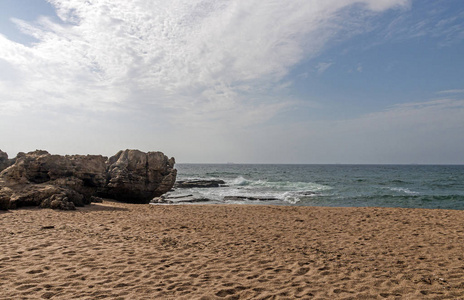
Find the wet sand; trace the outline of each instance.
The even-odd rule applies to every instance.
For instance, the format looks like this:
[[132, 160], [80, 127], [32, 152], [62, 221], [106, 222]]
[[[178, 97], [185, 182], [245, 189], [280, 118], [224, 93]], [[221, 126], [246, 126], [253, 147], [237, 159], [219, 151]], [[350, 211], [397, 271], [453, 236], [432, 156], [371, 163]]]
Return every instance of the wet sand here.
[[0, 212], [0, 299], [283, 299], [464, 299], [464, 211], [381, 208], [330, 208], [267, 206], [195, 205], [161, 206], [124, 204], [105, 201], [69, 212], [32, 208]]

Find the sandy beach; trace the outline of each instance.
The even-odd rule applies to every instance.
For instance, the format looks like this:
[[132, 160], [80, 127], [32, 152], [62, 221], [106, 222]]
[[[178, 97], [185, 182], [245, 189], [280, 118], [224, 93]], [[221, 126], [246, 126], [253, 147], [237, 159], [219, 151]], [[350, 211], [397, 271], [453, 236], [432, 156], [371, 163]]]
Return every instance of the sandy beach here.
[[464, 299], [464, 211], [381, 208], [344, 208], [214, 205], [189, 205], [163, 206], [126, 204], [106, 201], [73, 211], [30, 208], [0, 212], [0, 299], [283, 299]]

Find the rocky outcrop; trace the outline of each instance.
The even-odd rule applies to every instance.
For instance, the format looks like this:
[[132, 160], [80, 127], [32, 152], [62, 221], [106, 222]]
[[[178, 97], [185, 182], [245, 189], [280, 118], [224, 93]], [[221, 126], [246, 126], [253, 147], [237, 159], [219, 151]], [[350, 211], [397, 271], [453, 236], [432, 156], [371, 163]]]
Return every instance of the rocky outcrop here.
[[46, 151], [39, 150], [29, 153], [19, 153], [16, 158], [14, 164], [4, 170], [0, 174], [0, 197], [6, 201], [5, 199], [9, 198], [9, 207], [14, 208], [25, 206], [35, 206], [66, 209], [73, 209], [77, 206], [82, 206], [90, 203], [91, 196], [96, 193], [99, 188], [103, 188], [105, 183], [106, 157], [99, 155], [75, 155], [69, 156], [51, 155]]
[[8, 167], [14, 163], [14, 160], [9, 160], [8, 158], [8, 154], [0, 150], [0, 172]]
[[176, 188], [208, 188], [224, 186], [225, 182], [222, 180], [187, 180], [183, 181], [177, 181], [175, 185]]
[[[103, 196], [123, 201], [141, 203], [148, 203], [153, 197], [158, 196], [170, 190], [174, 184], [176, 177], [175, 162], [173, 158], [169, 159], [161, 152], [150, 152], [146, 153], [136, 150], [129, 150], [121, 151], [109, 159], [100, 155], [75, 155], [69, 156], [51, 155], [47, 151], [38, 150], [28, 153], [19, 153], [13, 164], [0, 172], [0, 209], [13, 208], [24, 206], [35, 206], [66, 209], [73, 209], [77, 206], [82, 206], [100, 198], [95, 196]], [[0, 158], [4, 158], [3, 152], [0, 151]]]
[[77, 191], [87, 197], [94, 193], [96, 187], [103, 187], [105, 183], [106, 157], [99, 155], [75, 155], [69, 156], [51, 155], [46, 151], [38, 150], [27, 154], [19, 153], [14, 164], [0, 173], [0, 177], [10, 183], [17, 184], [38, 184], [45, 183], [58, 186], [66, 186]]
[[152, 199], [169, 191], [175, 183], [177, 171], [174, 167], [175, 162], [174, 158], [169, 159], [161, 152], [151, 152], [145, 153], [138, 150], [125, 150], [119, 152], [108, 160], [107, 177], [107, 183], [104, 190], [101, 194], [106, 197], [130, 202], [141, 203], [147, 203]]

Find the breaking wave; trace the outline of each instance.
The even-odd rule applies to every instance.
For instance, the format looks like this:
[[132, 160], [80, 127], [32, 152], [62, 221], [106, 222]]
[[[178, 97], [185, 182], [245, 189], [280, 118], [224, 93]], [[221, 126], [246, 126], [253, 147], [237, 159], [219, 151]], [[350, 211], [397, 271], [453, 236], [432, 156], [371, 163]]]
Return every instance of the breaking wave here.
[[[260, 179], [256, 180], [247, 179], [241, 176], [235, 178], [225, 180], [226, 184], [224, 186], [212, 188], [199, 188], [183, 189], [178, 193], [191, 195], [196, 199], [208, 199], [213, 202], [224, 203], [237, 203], [241, 204], [252, 203], [270, 203], [295, 204], [308, 197], [313, 197], [320, 194], [324, 191], [332, 189], [332, 187], [311, 182], [272, 181]], [[177, 194], [175, 192], [170, 194], [174, 199]]]
[[[175, 197], [185, 195], [179, 199], [187, 199], [193, 202], [203, 200], [209, 203], [269, 204], [288, 205], [335, 206], [378, 206], [464, 209], [464, 166], [415, 166], [375, 165], [251, 165], [241, 164], [227, 165], [186, 164], [179, 166], [179, 180], [223, 180], [225, 184], [215, 188], [202, 188], [178, 189], [170, 193]], [[173, 202], [177, 203], [178, 199], [174, 198]]]

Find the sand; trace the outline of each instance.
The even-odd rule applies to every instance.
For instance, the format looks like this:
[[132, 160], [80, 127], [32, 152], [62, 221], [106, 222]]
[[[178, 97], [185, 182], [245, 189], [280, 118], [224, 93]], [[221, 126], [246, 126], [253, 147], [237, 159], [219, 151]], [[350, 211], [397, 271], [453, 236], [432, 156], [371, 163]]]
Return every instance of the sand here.
[[269, 206], [206, 205], [162, 206], [124, 204], [106, 201], [68, 212], [33, 208], [0, 212], [0, 299], [282, 299], [464, 299], [464, 211], [381, 208], [325, 208]]

